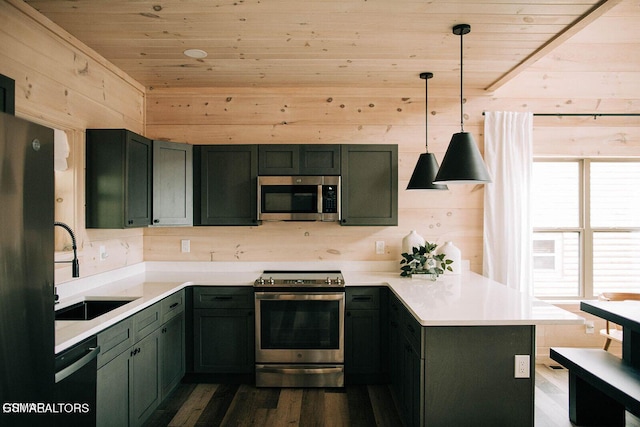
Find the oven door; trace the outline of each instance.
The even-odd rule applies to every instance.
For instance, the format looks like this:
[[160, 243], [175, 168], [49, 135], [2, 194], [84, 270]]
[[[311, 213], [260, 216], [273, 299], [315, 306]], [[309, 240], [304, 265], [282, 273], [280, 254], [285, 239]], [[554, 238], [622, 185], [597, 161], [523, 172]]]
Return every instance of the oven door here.
[[301, 364], [328, 363], [344, 363], [344, 326], [345, 292], [284, 292], [255, 292], [256, 324], [256, 363], [297, 363]]

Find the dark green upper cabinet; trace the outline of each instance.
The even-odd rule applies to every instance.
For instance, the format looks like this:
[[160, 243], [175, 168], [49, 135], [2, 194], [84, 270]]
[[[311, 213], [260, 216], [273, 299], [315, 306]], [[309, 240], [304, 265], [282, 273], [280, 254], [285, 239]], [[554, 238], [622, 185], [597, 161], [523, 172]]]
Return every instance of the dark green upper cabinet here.
[[342, 145], [341, 161], [342, 179], [342, 225], [393, 226], [398, 225], [398, 145]]
[[306, 144], [278, 144], [276, 145], [259, 145], [259, 175], [334, 175], [340, 175], [340, 145]]
[[15, 81], [12, 79], [3, 75], [0, 75], [0, 112], [2, 112], [13, 115], [15, 114]]
[[153, 148], [153, 225], [162, 226], [187, 226], [193, 224], [193, 185], [192, 152], [193, 145], [154, 140]]
[[86, 228], [106, 228], [110, 229], [149, 226], [151, 222], [152, 141], [126, 129], [88, 129], [86, 135]]
[[257, 145], [206, 145], [194, 147], [194, 195], [194, 221], [196, 225], [257, 225], [257, 190], [258, 150]]

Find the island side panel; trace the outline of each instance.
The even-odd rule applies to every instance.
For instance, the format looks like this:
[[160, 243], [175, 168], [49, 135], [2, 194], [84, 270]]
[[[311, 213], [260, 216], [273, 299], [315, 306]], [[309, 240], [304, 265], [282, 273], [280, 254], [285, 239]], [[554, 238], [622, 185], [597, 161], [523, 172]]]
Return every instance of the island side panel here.
[[[515, 326], [473, 326], [425, 327], [424, 353], [425, 357], [423, 393], [424, 403], [424, 425], [435, 426], [469, 425], [480, 426], [534, 426], [534, 388], [535, 326], [531, 325]], [[514, 378], [515, 364], [515, 355], [530, 355], [530, 378]]]

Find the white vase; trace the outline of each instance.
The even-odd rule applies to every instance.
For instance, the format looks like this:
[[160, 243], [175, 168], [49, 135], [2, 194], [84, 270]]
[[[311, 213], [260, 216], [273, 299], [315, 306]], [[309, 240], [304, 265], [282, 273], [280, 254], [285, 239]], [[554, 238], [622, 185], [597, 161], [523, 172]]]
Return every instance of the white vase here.
[[461, 263], [461, 253], [460, 249], [453, 245], [452, 241], [448, 241], [442, 246], [437, 250], [438, 254], [445, 254], [445, 259], [449, 259], [454, 262], [448, 265], [454, 270], [452, 271], [445, 270], [445, 274], [460, 274], [462, 266]]
[[425, 245], [425, 239], [421, 236], [414, 230], [411, 230], [409, 234], [403, 238], [402, 243], [402, 253], [412, 253], [414, 247], [419, 247]]

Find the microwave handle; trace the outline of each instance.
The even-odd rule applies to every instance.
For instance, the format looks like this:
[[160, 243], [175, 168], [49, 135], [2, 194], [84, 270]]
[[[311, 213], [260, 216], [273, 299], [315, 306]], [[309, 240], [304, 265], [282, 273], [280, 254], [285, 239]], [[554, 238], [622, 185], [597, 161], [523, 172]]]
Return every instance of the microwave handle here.
[[323, 212], [323, 186], [322, 184], [318, 184], [317, 189], [317, 213], [322, 214]]

